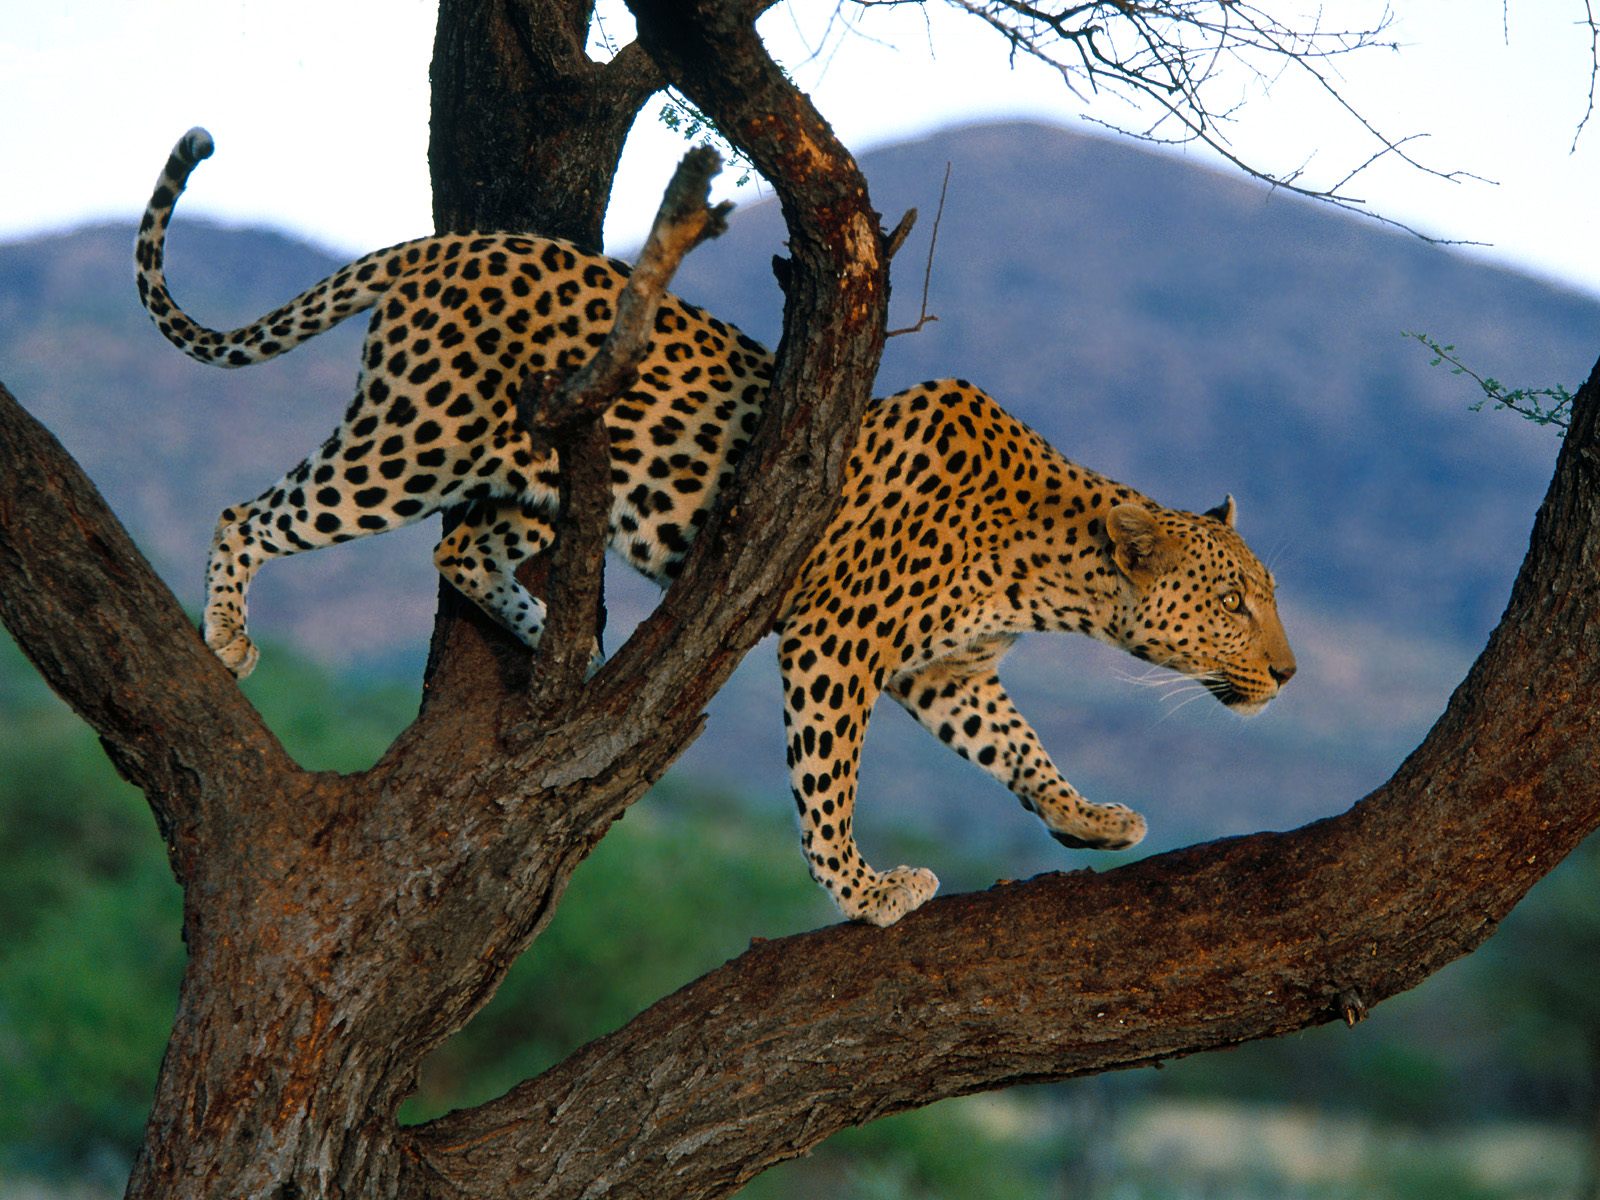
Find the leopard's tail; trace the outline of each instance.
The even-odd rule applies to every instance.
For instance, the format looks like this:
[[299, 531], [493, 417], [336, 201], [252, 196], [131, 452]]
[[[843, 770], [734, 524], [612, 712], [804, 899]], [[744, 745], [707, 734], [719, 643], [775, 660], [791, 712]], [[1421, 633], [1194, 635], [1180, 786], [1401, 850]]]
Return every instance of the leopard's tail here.
[[195, 323], [176, 303], [167, 288], [164, 271], [164, 241], [172, 211], [194, 168], [214, 151], [214, 142], [206, 130], [196, 126], [177, 141], [144, 213], [136, 244], [137, 282], [142, 304], [167, 339], [196, 360], [224, 367], [238, 367], [263, 362], [289, 350], [355, 313], [371, 307], [394, 282], [393, 273], [380, 268], [380, 260], [394, 261], [394, 247], [358, 259], [254, 323], [225, 333]]

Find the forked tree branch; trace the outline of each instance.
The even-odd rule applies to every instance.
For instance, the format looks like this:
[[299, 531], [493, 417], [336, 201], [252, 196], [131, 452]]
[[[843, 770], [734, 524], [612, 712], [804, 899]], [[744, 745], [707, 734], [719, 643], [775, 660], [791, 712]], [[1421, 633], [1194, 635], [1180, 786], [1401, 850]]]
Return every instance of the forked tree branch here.
[[566, 379], [552, 371], [531, 376], [518, 398], [518, 420], [536, 439], [552, 446], [562, 467], [560, 479], [561, 511], [556, 523], [556, 544], [550, 554], [547, 595], [551, 618], [540, 647], [532, 705], [534, 721], [546, 722], [575, 707], [599, 642], [603, 615], [603, 568], [612, 499], [610, 443], [602, 418], [613, 402], [636, 380], [638, 367], [651, 347], [657, 313], [671, 280], [686, 255], [704, 241], [724, 233], [731, 202], [708, 206], [709, 183], [722, 166], [719, 154], [705, 146], [687, 152], [668, 184], [643, 248], [617, 301], [612, 327], [592, 356]]
[[1503, 622], [1429, 737], [1388, 783], [1344, 814], [1285, 834], [1261, 834], [1183, 849], [1103, 874], [1076, 871], [934, 900], [886, 931], [845, 925], [759, 944], [498, 1101], [424, 1125], [410, 1135], [415, 1170], [403, 1194], [443, 1197], [561, 1197], [601, 1194], [695, 1198], [727, 1195], [767, 1166], [805, 1151], [836, 1130], [952, 1095], [1134, 1066], [1359, 1015], [1478, 945], [1529, 888], [1600, 823], [1600, 709], [1580, 699], [1600, 694], [1600, 363], [1575, 402], [1574, 419]]
[[[196, 827], [237, 788], [282, 790], [299, 771], [207, 647], [169, 589], [156, 575], [100, 495], [55, 438], [0, 383], [0, 619], [52, 688], [95, 729], [120, 773], [145, 791], [171, 849], [180, 881], [193, 877]], [[206, 738], [178, 737], [177, 731], [207, 729]]]
[[[729, 130], [778, 191], [790, 220], [795, 286], [785, 311], [785, 333], [762, 423], [728, 491], [698, 536], [677, 581], [654, 612], [583, 690], [583, 701], [560, 722], [503, 727], [504, 737], [482, 737], [483, 721], [468, 723], [448, 713], [429, 714], [397, 743], [378, 770], [413, 772], [419, 746], [449, 747], [449, 776], [434, 780], [437, 787], [504, 787], [507, 761], [526, 769], [513, 788], [530, 801], [546, 787], [560, 788], [570, 819], [586, 830], [585, 849], [639, 793], [609, 785], [572, 795], [571, 779], [595, 780], [623, 757], [629, 759], [619, 778], [654, 780], [698, 731], [704, 707], [746, 652], [771, 626], [786, 583], [823, 529], [840, 492], [843, 469], [881, 351], [887, 292], [881, 234], [856, 165], [820, 116], [772, 62], [741, 6], [697, 5], [638, 6], [641, 40], [687, 89], [704, 89], [695, 101]], [[536, 766], [569, 744], [584, 747], [577, 775]]]

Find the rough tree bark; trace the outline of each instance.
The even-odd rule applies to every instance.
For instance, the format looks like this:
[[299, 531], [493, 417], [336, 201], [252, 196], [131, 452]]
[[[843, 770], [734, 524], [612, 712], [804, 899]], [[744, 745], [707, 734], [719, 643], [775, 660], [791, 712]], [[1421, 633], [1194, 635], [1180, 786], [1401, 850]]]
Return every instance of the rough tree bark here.
[[[1343, 815], [1300, 830], [1198, 846], [1101, 875], [1081, 871], [934, 901], [889, 931], [843, 926], [759, 945], [498, 1101], [409, 1130], [393, 1120], [423, 1056], [475, 1012], [551, 914], [573, 868], [697, 731], [703, 705], [769, 623], [784, 581], [822, 527], [881, 346], [886, 292], [884, 242], [855, 164], [763, 52], [750, 23], [762, 4], [637, 2], [640, 42], [625, 95], [642, 97], [659, 70], [716, 118], [778, 190], [792, 234], [785, 331], [770, 411], [736, 487], [658, 612], [587, 685], [554, 687], [491, 633], [442, 625], [429, 687], [452, 703], [433, 703], [372, 770], [349, 778], [303, 772], [284, 754], [67, 454], [0, 388], [0, 615], [42, 674], [95, 727], [120, 770], [145, 790], [184, 889], [189, 965], [132, 1196], [717, 1196], [845, 1126], [945, 1097], [1027, 1080], [1058, 1079], [1264, 1037], [1364, 1010], [1475, 946], [1524, 892], [1600, 821], [1598, 714], [1587, 698], [1600, 693], [1600, 369], [1578, 394], [1568, 437], [1504, 621], [1434, 731], [1390, 783]], [[575, 65], [585, 5], [446, 0], [434, 79], [477, 79], [536, 106], [561, 87], [573, 92], [555, 127], [577, 130], [597, 83]], [[531, 126], [450, 159], [467, 199], [440, 197], [441, 225], [491, 224], [524, 193], [514, 182], [553, 145]], [[529, 212], [581, 236], [610, 170], [572, 167]], [[483, 75], [456, 77], [448, 57], [485, 51]], [[591, 147], [571, 154], [608, 155], [623, 121]]]
[[[430, 157], [436, 231], [503, 229], [539, 231], [599, 251], [612, 180], [634, 114], [664, 80], [652, 60], [634, 43], [603, 65], [586, 54], [591, 7], [582, 0], [540, 3], [523, 0], [445, 0], [440, 6], [433, 63]], [[527, 680], [526, 655], [474, 605], [441, 584], [439, 612], [426, 674], [424, 702], [491, 721], [498, 703], [522, 692]], [[546, 564], [524, 582], [549, 586]]]

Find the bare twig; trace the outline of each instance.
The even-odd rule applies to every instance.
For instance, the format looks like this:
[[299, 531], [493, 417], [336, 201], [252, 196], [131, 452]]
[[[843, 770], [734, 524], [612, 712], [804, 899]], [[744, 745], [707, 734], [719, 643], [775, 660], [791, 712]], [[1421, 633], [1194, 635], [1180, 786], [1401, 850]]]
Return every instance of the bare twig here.
[[[920, 331], [927, 323], [938, 321], [938, 316], [927, 313], [927, 305], [938, 232], [943, 212], [951, 169], [951, 164], [947, 162], [942, 184], [939, 202], [930, 238], [930, 244], [925, 269], [919, 318], [912, 326], [887, 331], [886, 338]], [[912, 209], [906, 216], [914, 218], [916, 210]], [[898, 242], [893, 245], [898, 249]], [[901, 233], [897, 227], [896, 234]]]
[[1597, 79], [1600, 79], [1600, 21], [1597, 17], [1592, 0], [1583, 0], [1585, 12], [1585, 23], [1589, 31], [1591, 64], [1585, 111], [1577, 125], [1569, 152], [1575, 152], [1578, 140], [1594, 111]]
[[[1274, 187], [1358, 213], [1430, 241], [1441, 241], [1401, 222], [1376, 213], [1344, 189], [1379, 160], [1396, 157], [1417, 170], [1448, 181], [1478, 180], [1467, 172], [1434, 168], [1412, 152], [1417, 135], [1395, 137], [1382, 130], [1344, 97], [1330, 61], [1364, 49], [1397, 48], [1385, 35], [1393, 19], [1387, 9], [1370, 25], [1324, 27], [1320, 10], [1304, 24], [1289, 24], [1247, 0], [1087, 0], [1083, 3], [1055, 4], [1029, 0], [947, 0], [951, 5], [987, 23], [1007, 41], [1013, 57], [1024, 53], [1052, 68], [1075, 95], [1110, 93], [1156, 112], [1155, 122], [1141, 129], [1090, 116], [1085, 118], [1114, 131], [1161, 144], [1204, 143], [1237, 169]], [[1299, 70], [1375, 142], [1377, 148], [1351, 169], [1340, 170], [1331, 187], [1306, 181], [1303, 168], [1292, 172], [1265, 170], [1242, 157], [1230, 144], [1225, 129], [1242, 103], [1219, 100], [1226, 68], [1241, 69], [1267, 87], [1286, 71]], [[891, 7], [908, 0], [853, 0], [861, 7]]]
[[721, 170], [722, 157], [710, 147], [696, 147], [685, 154], [667, 188], [649, 235], [618, 301], [616, 318], [609, 334], [593, 356], [560, 386], [551, 387], [548, 381], [534, 377], [535, 384], [519, 398], [519, 418], [533, 434], [553, 434], [559, 429], [590, 421], [601, 415], [614, 399], [631, 382], [649, 346], [655, 316], [670, 280], [686, 255], [700, 243], [725, 231], [731, 201], [707, 207], [710, 180]]

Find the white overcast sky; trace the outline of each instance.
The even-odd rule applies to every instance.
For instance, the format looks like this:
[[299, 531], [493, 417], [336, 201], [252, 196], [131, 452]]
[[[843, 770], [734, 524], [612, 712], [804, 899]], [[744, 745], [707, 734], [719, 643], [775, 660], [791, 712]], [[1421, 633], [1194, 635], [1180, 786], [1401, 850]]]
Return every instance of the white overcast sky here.
[[[431, 227], [426, 167], [429, 62], [436, 4], [426, 0], [54, 0], [3, 6], [0, 22], [0, 240], [106, 217], [134, 220], [172, 143], [189, 125], [205, 124], [217, 138], [218, 155], [195, 176], [184, 209], [236, 222], [260, 222], [307, 236], [335, 250], [358, 252], [423, 233]], [[1480, 253], [1600, 296], [1600, 113], [1571, 148], [1587, 104], [1591, 50], [1579, 0], [1395, 0], [1394, 53], [1379, 49], [1339, 61], [1339, 83], [1347, 100], [1390, 136], [1428, 135], [1410, 146], [1429, 166], [1497, 181], [1448, 183], [1403, 166], [1380, 166], [1349, 187], [1376, 211], [1437, 236], [1492, 244]], [[832, 20], [837, 0], [793, 0], [762, 19], [769, 45], [856, 151], [978, 119], [1025, 116], [1072, 123], [1084, 109], [1056, 76], [1028, 63], [1009, 70], [1005, 45], [980, 24], [939, 2], [862, 14], [848, 3], [842, 10], [853, 31]], [[1264, 167], [1331, 181], [1374, 150], [1353, 123], [1290, 72], [1268, 86], [1238, 78], [1246, 104], [1230, 134], [1239, 153]], [[637, 242], [682, 144], [651, 117], [641, 120], [620, 177], [607, 241], [617, 250]], [[1365, 0], [1342, 0], [1323, 16], [1355, 24], [1382, 8]], [[1137, 125], [1139, 118], [1108, 104], [1099, 115]], [[627, 38], [626, 16], [611, 16], [612, 36]]]

